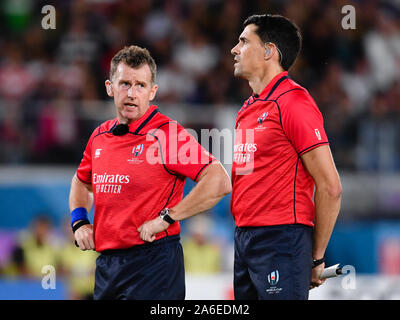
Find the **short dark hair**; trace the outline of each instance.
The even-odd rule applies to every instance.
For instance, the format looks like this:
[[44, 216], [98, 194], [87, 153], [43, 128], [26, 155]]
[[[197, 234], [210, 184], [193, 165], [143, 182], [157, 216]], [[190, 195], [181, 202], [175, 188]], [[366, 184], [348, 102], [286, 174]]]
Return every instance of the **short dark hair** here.
[[132, 45], [130, 47], [126, 46], [122, 49], [112, 58], [111, 62], [109, 75], [110, 79], [112, 79], [118, 65], [122, 62], [126, 64], [132, 68], [137, 68], [145, 64], [149, 66], [151, 73], [151, 80], [153, 84], [155, 81], [157, 68], [154, 60], [147, 49], [138, 46]]
[[262, 14], [264, 15], [253, 15], [249, 17], [244, 21], [243, 25], [244, 29], [248, 25], [253, 24], [257, 26], [256, 33], [264, 43], [271, 42], [276, 45], [282, 54], [281, 61], [281, 65], [284, 70], [289, 70], [296, 59], [301, 49], [302, 37], [299, 29], [297, 25], [284, 16], [278, 15]]

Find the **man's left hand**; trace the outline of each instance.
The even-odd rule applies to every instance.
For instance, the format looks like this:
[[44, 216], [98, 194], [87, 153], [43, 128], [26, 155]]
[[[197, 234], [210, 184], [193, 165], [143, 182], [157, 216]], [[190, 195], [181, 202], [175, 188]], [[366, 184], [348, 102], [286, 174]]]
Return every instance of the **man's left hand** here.
[[165, 221], [162, 218], [158, 217], [154, 219], [147, 221], [138, 228], [138, 230], [140, 233], [140, 238], [144, 241], [148, 242], [152, 242], [156, 239], [156, 234], [165, 230], [169, 227], [169, 223]]
[[310, 286], [310, 290], [323, 284], [326, 280], [327, 279], [320, 279], [321, 274], [325, 267], [325, 263], [323, 263], [317, 266], [312, 269], [312, 276]]

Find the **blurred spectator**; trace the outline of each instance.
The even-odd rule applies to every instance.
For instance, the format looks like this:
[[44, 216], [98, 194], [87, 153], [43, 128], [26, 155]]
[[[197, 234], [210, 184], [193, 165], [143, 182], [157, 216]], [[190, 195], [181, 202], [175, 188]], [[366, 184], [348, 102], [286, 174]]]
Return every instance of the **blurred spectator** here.
[[96, 35], [89, 32], [87, 25], [87, 17], [82, 13], [72, 17], [71, 24], [69, 31], [61, 37], [58, 58], [61, 63], [68, 65], [74, 62], [93, 62], [98, 58], [99, 48], [99, 44]]
[[200, 274], [211, 274], [221, 271], [221, 254], [219, 246], [214, 243], [212, 237], [212, 231], [213, 225], [211, 219], [203, 213], [203, 214], [192, 217], [188, 222], [188, 238], [183, 241], [182, 243], [185, 259], [185, 272]]
[[3, 99], [10, 100], [20, 100], [29, 97], [35, 88], [36, 80], [35, 74], [28, 67], [24, 62], [21, 48], [15, 43], [11, 43], [6, 46], [4, 54], [5, 54], [4, 60], [0, 67], [0, 95]]
[[3, 106], [4, 112], [2, 116], [3, 120], [0, 124], [0, 141], [2, 147], [0, 151], [0, 159], [5, 162], [10, 163], [20, 163], [24, 161], [26, 156], [26, 152], [30, 149], [24, 147], [25, 144], [24, 141], [26, 137], [20, 129], [22, 125], [22, 115], [23, 107], [21, 103], [15, 102], [9, 102]]
[[4, 276], [8, 277], [13, 278], [21, 276], [28, 274], [27, 273], [24, 256], [24, 253], [21, 247], [17, 246], [12, 251], [11, 258], [5, 264], [1, 270], [1, 274]]
[[387, 92], [387, 99], [390, 111], [395, 119], [399, 120], [400, 110], [400, 103], [399, 105], [400, 97], [400, 80], [394, 82]]
[[43, 107], [38, 119], [39, 127], [36, 143], [35, 153], [35, 159], [52, 163], [68, 163], [76, 160], [74, 151], [75, 149], [74, 145], [77, 138], [77, 121], [72, 102], [67, 96], [60, 92], [56, 99]]
[[161, 10], [154, 10], [148, 15], [144, 26], [144, 36], [148, 42], [151, 44], [158, 41], [170, 36], [173, 30], [173, 24], [172, 17], [167, 15]]
[[42, 268], [47, 265], [50, 265], [57, 269], [58, 261], [58, 250], [59, 250], [50, 219], [44, 215], [39, 215], [32, 222], [31, 229], [22, 233], [18, 244], [13, 253], [13, 260], [12, 262], [18, 272], [22, 272], [21, 275], [29, 277], [39, 278], [43, 277]]
[[371, 68], [373, 79], [378, 90], [383, 90], [388, 88], [394, 80], [400, 79], [400, 35], [398, 18], [396, 19], [393, 12], [379, 10], [376, 14], [374, 21], [376, 22], [375, 28], [366, 35], [364, 40], [366, 53]]
[[[15, 253], [16, 241], [15, 231], [1, 229], [0, 232], [0, 275], [3, 274], [9, 275], [10, 274], [17, 275], [15, 274], [20, 274], [23, 272], [18, 272], [19, 262], [20, 260], [16, 251]], [[16, 263], [10, 263], [10, 261], [14, 262]]]
[[195, 78], [206, 75], [217, 64], [219, 55], [218, 50], [213, 44], [208, 41], [204, 34], [196, 28], [196, 26], [188, 23], [185, 29], [185, 41], [178, 45], [174, 48], [173, 57], [175, 62], [185, 73], [190, 74]]
[[382, 239], [379, 245], [379, 273], [387, 275], [400, 275], [400, 237], [393, 237], [387, 236], [386, 238]]
[[178, 67], [173, 61], [160, 68], [157, 73], [157, 77], [156, 81], [159, 87], [157, 93], [157, 100], [161, 102], [172, 103], [183, 102], [187, 101], [186, 99], [193, 93], [196, 87], [196, 83], [191, 77], [184, 73], [180, 71]]
[[350, 111], [352, 115], [357, 115], [361, 113], [366, 111], [369, 101], [373, 94], [373, 85], [372, 76], [366, 60], [365, 59], [361, 59], [356, 62], [356, 64], [354, 68], [354, 72], [345, 72], [342, 77], [341, 80], [343, 90], [345, 91], [350, 100], [352, 107]]
[[358, 133], [357, 162], [357, 169], [364, 171], [372, 171], [391, 172], [400, 169], [398, 145], [399, 145], [399, 127], [398, 118], [393, 118], [393, 112], [391, 112], [387, 94], [383, 93], [378, 93], [371, 102], [368, 112], [363, 116], [359, 122]]
[[323, 73], [325, 75], [317, 85], [312, 88], [312, 94], [316, 99], [317, 105], [323, 114], [325, 119], [324, 124], [336, 162], [338, 166], [345, 168], [351, 168], [353, 167], [352, 142], [356, 138], [351, 135], [350, 129], [353, 111], [349, 98], [344, 90], [342, 86], [343, 70], [340, 64], [336, 62], [331, 62], [326, 68]]
[[59, 64], [53, 66], [53, 73], [51, 76], [51, 81], [60, 91], [64, 97], [73, 98], [79, 97], [83, 90], [85, 86], [86, 82], [86, 78], [90, 76], [91, 72], [87, 63], [85, 62], [77, 62], [77, 61], [67, 65]]
[[65, 277], [68, 283], [70, 294], [69, 299], [78, 300], [89, 300], [93, 299], [94, 281], [94, 275], [96, 263], [96, 260], [98, 253], [94, 251], [83, 251], [76, 247], [74, 243], [75, 239], [71, 230], [70, 221], [68, 220], [63, 225], [65, 240], [60, 251], [59, 258], [60, 266], [58, 270], [61, 275]]

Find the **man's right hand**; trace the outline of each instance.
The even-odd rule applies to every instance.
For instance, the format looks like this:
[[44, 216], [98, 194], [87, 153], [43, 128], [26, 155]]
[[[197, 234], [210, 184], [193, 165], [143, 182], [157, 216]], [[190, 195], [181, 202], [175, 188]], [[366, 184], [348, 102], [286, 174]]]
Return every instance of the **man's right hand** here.
[[77, 230], [76, 230], [74, 234], [76, 242], [81, 250], [95, 250], [95, 247], [93, 235], [93, 225], [89, 224], [87, 224], [82, 226]]

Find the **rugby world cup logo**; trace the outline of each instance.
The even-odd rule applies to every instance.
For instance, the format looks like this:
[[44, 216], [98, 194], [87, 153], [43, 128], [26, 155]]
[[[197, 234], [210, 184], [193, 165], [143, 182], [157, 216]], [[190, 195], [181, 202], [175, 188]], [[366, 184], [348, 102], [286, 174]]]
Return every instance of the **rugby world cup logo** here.
[[132, 150], [132, 153], [134, 157], [137, 157], [141, 155], [143, 151], [143, 144], [139, 144], [135, 146], [134, 146]]
[[263, 123], [268, 115], [268, 112], [266, 112], [262, 114], [257, 120], [258, 123], [261, 124]]
[[274, 286], [278, 283], [279, 279], [279, 272], [280, 271], [276, 270], [272, 272], [268, 275], [268, 281], [271, 286]]

